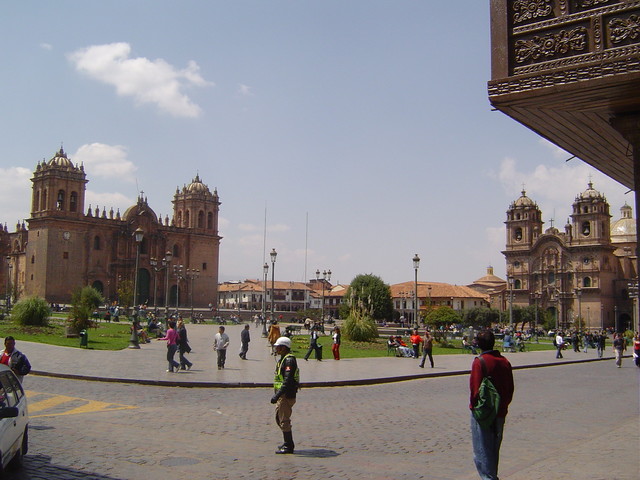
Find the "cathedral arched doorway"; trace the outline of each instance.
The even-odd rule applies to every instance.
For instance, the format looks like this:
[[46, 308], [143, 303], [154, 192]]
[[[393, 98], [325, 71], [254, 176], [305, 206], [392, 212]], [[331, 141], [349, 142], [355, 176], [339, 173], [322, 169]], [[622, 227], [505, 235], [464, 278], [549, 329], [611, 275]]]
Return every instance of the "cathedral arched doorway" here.
[[92, 283], [92, 287], [97, 290], [100, 294], [104, 294], [104, 286], [102, 282], [98, 280], [97, 280]]
[[147, 269], [141, 268], [138, 272], [138, 286], [137, 284], [138, 292], [138, 304], [149, 304], [150, 300], [150, 274]]

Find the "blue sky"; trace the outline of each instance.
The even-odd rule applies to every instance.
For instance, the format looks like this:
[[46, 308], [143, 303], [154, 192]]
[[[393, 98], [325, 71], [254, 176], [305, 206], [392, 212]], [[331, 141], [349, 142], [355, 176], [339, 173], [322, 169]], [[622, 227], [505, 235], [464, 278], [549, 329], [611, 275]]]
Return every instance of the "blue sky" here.
[[332, 269], [334, 282], [348, 283], [358, 273], [374, 273], [390, 284], [413, 279], [412, 256], [420, 254], [419, 280], [466, 284], [485, 274], [488, 265], [504, 278], [504, 213], [523, 188], [540, 205], [547, 228], [552, 218], [561, 229], [576, 195], [586, 189], [590, 176], [596, 188], [607, 196], [615, 220], [624, 201], [633, 206], [633, 193], [577, 159], [566, 162], [568, 155], [489, 106], [486, 84], [490, 76], [489, 1], [463, 0], [452, 13], [449, 2], [394, 0], [241, 1], [125, 1], [91, 2], [59, 0], [6, 2], [0, 22], [6, 43], [0, 55], [4, 70], [0, 80], [3, 114], [0, 119], [4, 150], [0, 164], [0, 220], [13, 231], [16, 221], [30, 217], [30, 178], [38, 161], [51, 158], [62, 143], [73, 162], [84, 163], [88, 179], [86, 204], [125, 211], [143, 190], [156, 214], [171, 214], [173, 193], [197, 175], [221, 196], [220, 280], [260, 278], [265, 257], [273, 247], [277, 249], [276, 279], [301, 281], [313, 277], [316, 269]]

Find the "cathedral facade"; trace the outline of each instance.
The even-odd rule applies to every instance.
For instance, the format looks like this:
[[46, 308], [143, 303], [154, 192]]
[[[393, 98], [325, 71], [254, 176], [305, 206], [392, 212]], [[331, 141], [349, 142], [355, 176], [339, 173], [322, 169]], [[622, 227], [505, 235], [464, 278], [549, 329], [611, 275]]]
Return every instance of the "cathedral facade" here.
[[505, 257], [509, 291], [514, 306], [538, 305], [553, 315], [559, 328], [570, 329], [579, 324], [590, 329], [612, 328], [623, 330], [634, 325], [636, 303], [630, 294], [631, 286], [637, 282], [636, 259], [637, 234], [631, 207], [625, 204], [621, 209], [621, 218], [612, 223], [607, 199], [589, 183], [587, 189], [576, 196], [570, 217], [562, 231], [552, 225], [543, 230], [542, 213], [535, 202], [523, 190], [520, 197], [511, 204], [507, 212]]
[[28, 296], [39, 296], [52, 303], [69, 303], [73, 289], [89, 285], [101, 291], [107, 300], [116, 302], [121, 282], [128, 281], [137, 285], [137, 304], [203, 307], [216, 302], [217, 294], [220, 238], [218, 231], [219, 196], [196, 176], [190, 184], [176, 190], [173, 199], [173, 218], [158, 218], [143, 195], [139, 195], [136, 202], [123, 213], [85, 206], [86, 177], [83, 166], [74, 165], [61, 148], [50, 160], [38, 163], [32, 177], [31, 213], [27, 223], [18, 224], [14, 233], [0, 228], [0, 250], [3, 256], [2, 279], [3, 299], [9, 292], [13, 300]]

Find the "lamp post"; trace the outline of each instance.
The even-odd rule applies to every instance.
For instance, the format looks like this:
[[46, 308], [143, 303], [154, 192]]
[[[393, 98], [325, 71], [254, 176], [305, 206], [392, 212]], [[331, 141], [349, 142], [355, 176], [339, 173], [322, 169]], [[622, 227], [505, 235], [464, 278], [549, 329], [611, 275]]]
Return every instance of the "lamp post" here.
[[185, 277], [190, 283], [190, 307], [191, 317], [192, 323], [194, 318], [193, 298], [194, 282], [199, 276], [199, 269], [186, 269]]
[[134, 279], [134, 311], [138, 306], [138, 274], [139, 262], [140, 248], [144, 235], [144, 231], [139, 227], [135, 230], [133, 235], [136, 243], [136, 257]]
[[262, 337], [265, 338], [269, 335], [266, 328], [266, 301], [267, 283], [267, 279], [269, 268], [268, 264], [265, 262], [263, 266], [264, 281], [263, 284], [262, 307], [262, 326], [263, 328], [262, 333]]
[[412, 260], [413, 260], [413, 265], [415, 273], [414, 282], [415, 287], [414, 288], [414, 324], [416, 328], [419, 325], [418, 318], [419, 309], [418, 304], [418, 272], [420, 261], [418, 254], [416, 253]]
[[7, 269], [6, 290], [5, 305], [6, 309], [6, 313], [9, 314], [10, 309], [11, 295], [10, 291], [11, 283], [10, 281], [12, 269], [11, 258], [10, 256], [6, 256], [6, 260], [8, 271]]
[[515, 281], [513, 276], [509, 276], [508, 278], [509, 290], [509, 319], [510, 331], [513, 331], [513, 308], [514, 294], [513, 290], [514, 290]]
[[[150, 260], [150, 264], [154, 272], [154, 292], [153, 299], [154, 311], [157, 310], [157, 273], [167, 268], [168, 260], [166, 255], [161, 261], [159, 267], [158, 263], [158, 259], [153, 257]], [[166, 254], [170, 256], [169, 252]]]
[[179, 311], [179, 287], [180, 281], [184, 278], [183, 275], [183, 265], [174, 265], [173, 267], [175, 278], [176, 276], [176, 313], [180, 312]]
[[578, 301], [578, 330], [580, 330], [581, 325], [583, 322], [582, 323], [581, 306], [581, 299], [582, 291], [580, 288], [576, 288], [575, 291]]
[[173, 257], [171, 251], [167, 251], [163, 260], [163, 265], [166, 261], [165, 269], [167, 270], [165, 277], [165, 296], [164, 300], [165, 306], [165, 317], [169, 317], [169, 280], [170, 272], [168, 269], [169, 266]]
[[270, 257], [272, 265], [272, 269], [271, 292], [271, 319], [273, 323], [274, 317], [274, 293], [275, 271], [275, 265], [277, 254], [277, 253], [274, 247], [270, 253]]
[[[322, 272], [322, 286], [321, 309], [321, 324], [324, 325], [324, 315], [325, 297], [324, 299], [325, 291], [325, 285], [326, 281], [330, 281], [331, 275], [332, 273], [330, 269]], [[316, 280], [320, 281], [320, 273], [319, 268], [316, 272]]]

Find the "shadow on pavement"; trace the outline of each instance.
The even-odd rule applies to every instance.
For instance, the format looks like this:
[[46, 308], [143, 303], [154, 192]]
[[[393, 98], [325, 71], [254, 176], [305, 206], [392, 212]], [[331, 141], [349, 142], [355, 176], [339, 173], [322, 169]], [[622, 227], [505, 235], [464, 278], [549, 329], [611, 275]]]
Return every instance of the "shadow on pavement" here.
[[339, 453], [332, 450], [324, 449], [316, 449], [300, 450], [296, 449], [294, 455], [306, 457], [319, 458], [325, 458], [336, 457], [340, 455]]
[[92, 473], [83, 472], [75, 469], [51, 464], [51, 457], [43, 455], [26, 455], [23, 460], [23, 467], [18, 469], [10, 470], [6, 471], [2, 478], [5, 480], [63, 480], [75, 479], [98, 480], [123, 480], [118, 478]]

